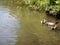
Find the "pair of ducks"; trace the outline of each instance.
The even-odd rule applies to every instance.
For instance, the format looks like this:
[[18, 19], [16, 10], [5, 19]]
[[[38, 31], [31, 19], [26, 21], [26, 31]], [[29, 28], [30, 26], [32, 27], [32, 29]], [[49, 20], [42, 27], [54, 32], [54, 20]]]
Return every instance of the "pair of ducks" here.
[[42, 21], [41, 19], [41, 24], [45, 24], [53, 30], [55, 30], [58, 26], [59, 21], [58, 23], [57, 21], [55, 22], [49, 22], [45, 19], [43, 19]]

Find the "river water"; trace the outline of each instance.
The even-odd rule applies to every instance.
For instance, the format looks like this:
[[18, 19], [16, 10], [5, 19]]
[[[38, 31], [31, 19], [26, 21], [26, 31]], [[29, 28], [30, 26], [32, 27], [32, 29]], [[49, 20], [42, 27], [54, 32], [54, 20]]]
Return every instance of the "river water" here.
[[[1, 5], [0, 8], [0, 45], [60, 45], [60, 28], [55, 30], [52, 30], [45, 25], [42, 25], [40, 22], [41, 20], [45, 18], [50, 21], [53, 21], [54, 23], [55, 19], [56, 18], [48, 17], [44, 14], [46, 13], [42, 13], [32, 10], [27, 9], [29, 8], [17, 6], [13, 4], [9, 5], [11, 4], [6, 4], [2, 3], [5, 5]], [[0, 1], [3, 2], [2, 0]]]
[[0, 45], [15, 45], [16, 40], [17, 36], [16, 33], [16, 29], [19, 24], [19, 21], [14, 17], [9, 14], [9, 9], [7, 8], [3, 8], [5, 7], [0, 6]]

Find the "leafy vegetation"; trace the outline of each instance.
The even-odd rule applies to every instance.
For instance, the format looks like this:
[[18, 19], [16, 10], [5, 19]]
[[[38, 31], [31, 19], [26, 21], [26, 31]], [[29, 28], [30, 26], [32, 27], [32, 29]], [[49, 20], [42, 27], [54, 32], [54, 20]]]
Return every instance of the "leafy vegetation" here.
[[13, 6], [13, 5], [17, 7], [29, 7], [27, 8], [35, 10], [40, 11], [44, 11], [46, 9], [52, 8], [58, 10], [60, 10], [60, 0], [5, 0], [4, 3], [5, 4], [7, 4], [9, 6]]

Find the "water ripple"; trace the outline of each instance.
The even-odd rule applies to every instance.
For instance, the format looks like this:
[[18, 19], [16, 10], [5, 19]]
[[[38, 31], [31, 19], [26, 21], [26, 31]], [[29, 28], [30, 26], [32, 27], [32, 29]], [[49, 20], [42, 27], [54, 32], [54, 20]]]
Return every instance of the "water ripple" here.
[[15, 45], [17, 35], [16, 34], [16, 30], [15, 29], [17, 28], [18, 24], [18, 20], [13, 17], [14, 16], [9, 15], [9, 9], [6, 8], [0, 7], [0, 45]]

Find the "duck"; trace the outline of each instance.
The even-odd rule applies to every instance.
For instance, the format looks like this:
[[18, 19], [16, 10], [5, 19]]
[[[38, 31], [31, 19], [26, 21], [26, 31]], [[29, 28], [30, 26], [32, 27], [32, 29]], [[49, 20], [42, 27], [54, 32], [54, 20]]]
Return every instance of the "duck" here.
[[47, 21], [48, 20], [45, 19], [41, 20], [41, 24], [45, 24]]
[[42, 21], [41, 19], [41, 24], [43, 24], [47, 25], [50, 29], [55, 30], [58, 26], [59, 21], [58, 23], [58, 21], [54, 22], [50, 22], [45, 19], [43, 19]]

